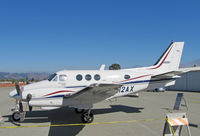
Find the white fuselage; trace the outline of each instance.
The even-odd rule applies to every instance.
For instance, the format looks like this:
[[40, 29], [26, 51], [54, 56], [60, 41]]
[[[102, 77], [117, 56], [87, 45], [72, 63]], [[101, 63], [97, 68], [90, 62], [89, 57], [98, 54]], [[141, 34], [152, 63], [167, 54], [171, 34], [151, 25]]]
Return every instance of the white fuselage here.
[[[40, 81], [40, 82], [27, 85], [23, 87], [22, 99], [24, 99], [25, 100], [28, 94], [32, 94], [32, 98], [30, 102], [30, 105], [34, 106], [49, 107], [57, 107], [66, 106], [63, 102], [64, 97], [62, 96], [69, 95], [70, 95], [87, 87], [92, 84], [121, 84], [122, 86], [117, 93], [113, 96], [110, 98], [113, 98], [127, 95], [131, 93], [136, 93], [143, 90], [146, 90], [163, 86], [167, 85], [166, 82], [158, 82], [151, 83], [151, 77], [155, 75], [156, 75], [155, 70], [151, 70], [151, 67], [147, 67], [145, 68], [126, 69], [122, 70], [81, 70], [83, 71], [75, 70], [69, 70], [61, 71], [57, 72], [53, 78], [49, 81], [49, 80]], [[15, 90], [10, 93], [11, 97], [17, 96], [17, 94]], [[77, 75], [82, 76], [82, 80], [78, 79]], [[167, 82], [168, 84], [173, 81], [171, 81], [171, 80]], [[97, 76], [94, 75], [98, 75], [98, 79]]]

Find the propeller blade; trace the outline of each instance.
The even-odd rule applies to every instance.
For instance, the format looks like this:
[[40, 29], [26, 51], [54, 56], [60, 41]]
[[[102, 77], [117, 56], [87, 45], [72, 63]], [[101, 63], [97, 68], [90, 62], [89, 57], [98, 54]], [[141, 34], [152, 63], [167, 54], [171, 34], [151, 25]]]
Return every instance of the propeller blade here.
[[17, 93], [20, 97], [19, 102], [19, 111], [20, 113], [23, 112], [23, 108], [22, 99], [22, 95], [23, 87], [21, 91], [21, 89], [18, 82], [15, 82], [15, 86]]
[[21, 90], [18, 82], [15, 82], [15, 87], [18, 95], [21, 96]]
[[32, 106], [29, 106], [29, 111], [32, 111]]
[[29, 109], [29, 111], [32, 111], [32, 106], [29, 105], [29, 101], [31, 100], [32, 96], [31, 94], [28, 94], [26, 99], [28, 103]]
[[19, 112], [23, 112], [23, 105], [21, 101], [19, 101]]

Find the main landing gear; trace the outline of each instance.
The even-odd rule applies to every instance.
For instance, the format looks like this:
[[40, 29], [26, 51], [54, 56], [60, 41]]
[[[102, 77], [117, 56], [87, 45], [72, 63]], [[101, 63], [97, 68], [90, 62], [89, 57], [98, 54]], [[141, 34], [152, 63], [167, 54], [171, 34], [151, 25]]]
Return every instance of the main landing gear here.
[[93, 121], [94, 117], [93, 112], [92, 114], [91, 109], [88, 110], [75, 108], [75, 112], [79, 114], [80, 113], [82, 113], [81, 117], [81, 121], [84, 123], [91, 123]]
[[91, 123], [93, 121], [94, 117], [93, 112], [92, 114], [91, 109], [89, 109], [89, 110], [83, 113], [82, 112], [81, 119], [83, 123]]

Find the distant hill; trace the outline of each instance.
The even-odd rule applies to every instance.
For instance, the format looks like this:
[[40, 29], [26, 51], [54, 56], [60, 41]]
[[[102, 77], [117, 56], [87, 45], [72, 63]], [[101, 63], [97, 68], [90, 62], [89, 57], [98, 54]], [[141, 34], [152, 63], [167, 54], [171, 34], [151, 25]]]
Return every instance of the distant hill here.
[[26, 78], [30, 79], [34, 78], [36, 80], [41, 80], [46, 79], [48, 78], [50, 74], [48, 73], [12, 73], [4, 72], [0, 72], [0, 79], [7, 80], [15, 79], [19, 80], [22, 79], [26, 79]]

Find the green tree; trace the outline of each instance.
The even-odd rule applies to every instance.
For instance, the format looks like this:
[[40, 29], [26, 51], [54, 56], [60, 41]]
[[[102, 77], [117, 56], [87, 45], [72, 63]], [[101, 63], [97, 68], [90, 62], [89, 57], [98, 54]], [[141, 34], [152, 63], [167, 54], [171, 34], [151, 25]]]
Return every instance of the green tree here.
[[1, 83], [2, 82], [6, 81], [4, 79], [0, 79]]
[[14, 83], [18, 80], [15, 79], [11, 79], [11, 82]]
[[35, 80], [32, 76], [31, 82], [34, 82]]
[[26, 81], [22, 78], [21, 80], [20, 78], [20, 82], [24, 82]]
[[113, 65], [109, 66], [109, 70], [117, 70], [121, 69], [121, 66], [118, 64], [111, 64]]

